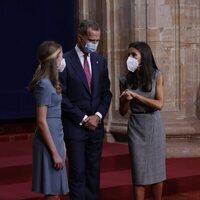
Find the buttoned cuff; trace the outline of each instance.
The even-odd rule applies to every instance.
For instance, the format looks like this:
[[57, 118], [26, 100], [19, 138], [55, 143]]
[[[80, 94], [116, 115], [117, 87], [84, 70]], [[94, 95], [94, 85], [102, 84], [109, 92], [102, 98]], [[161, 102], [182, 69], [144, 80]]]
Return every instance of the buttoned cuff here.
[[88, 117], [89, 116], [85, 115], [81, 122], [80, 121], [79, 125], [82, 126], [84, 122]]
[[102, 117], [102, 114], [100, 112], [96, 112], [95, 115], [97, 115], [100, 119], [101, 121]]

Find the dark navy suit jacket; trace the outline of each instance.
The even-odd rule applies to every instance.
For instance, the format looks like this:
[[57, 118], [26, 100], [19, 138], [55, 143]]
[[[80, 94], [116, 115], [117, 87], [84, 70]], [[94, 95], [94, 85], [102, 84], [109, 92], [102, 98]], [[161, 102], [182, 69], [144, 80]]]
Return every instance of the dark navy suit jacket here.
[[[92, 90], [90, 93], [89, 89], [84, 71], [78, 56], [75, 49], [74, 49], [64, 54], [64, 56], [66, 63], [66, 67], [62, 73], [60, 73], [60, 80], [62, 87], [63, 91], [62, 110], [62, 115], [65, 135], [65, 139], [69, 138], [74, 139], [84, 139], [89, 131], [84, 126], [80, 126], [80, 123], [85, 115], [93, 115], [97, 112], [100, 112], [104, 118], [108, 111], [112, 96], [110, 89], [110, 81], [108, 75], [107, 60], [99, 54], [95, 53], [91, 53], [90, 55], [92, 71]], [[103, 120], [102, 122], [96, 130], [92, 132], [93, 137], [98, 138], [103, 138], [104, 132]]]

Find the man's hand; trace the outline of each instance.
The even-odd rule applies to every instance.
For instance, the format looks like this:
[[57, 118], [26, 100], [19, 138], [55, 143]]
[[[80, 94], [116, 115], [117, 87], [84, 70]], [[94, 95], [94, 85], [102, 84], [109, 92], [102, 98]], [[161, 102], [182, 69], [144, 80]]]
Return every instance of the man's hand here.
[[99, 122], [100, 124], [100, 120], [99, 116], [95, 115], [92, 115], [88, 117], [85, 121], [84, 125], [87, 129], [92, 130], [94, 131], [98, 126]]

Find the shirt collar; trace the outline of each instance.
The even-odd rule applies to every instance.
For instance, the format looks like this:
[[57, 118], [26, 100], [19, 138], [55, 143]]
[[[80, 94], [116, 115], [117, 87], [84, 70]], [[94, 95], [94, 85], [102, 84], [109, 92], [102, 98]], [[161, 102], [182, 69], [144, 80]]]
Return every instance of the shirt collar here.
[[[79, 57], [84, 57], [84, 54], [80, 49], [76, 43], [75, 49]], [[90, 57], [90, 54], [87, 55]]]

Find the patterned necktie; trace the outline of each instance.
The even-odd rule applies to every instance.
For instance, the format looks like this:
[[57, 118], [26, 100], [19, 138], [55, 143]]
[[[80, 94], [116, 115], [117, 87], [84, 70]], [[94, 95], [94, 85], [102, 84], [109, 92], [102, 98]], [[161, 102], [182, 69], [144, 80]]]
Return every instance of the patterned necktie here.
[[84, 64], [83, 64], [84, 66], [84, 70], [87, 80], [90, 91], [91, 91], [91, 82], [92, 78], [90, 70], [88, 61], [87, 60], [87, 56], [89, 55], [85, 54], [84, 57]]

